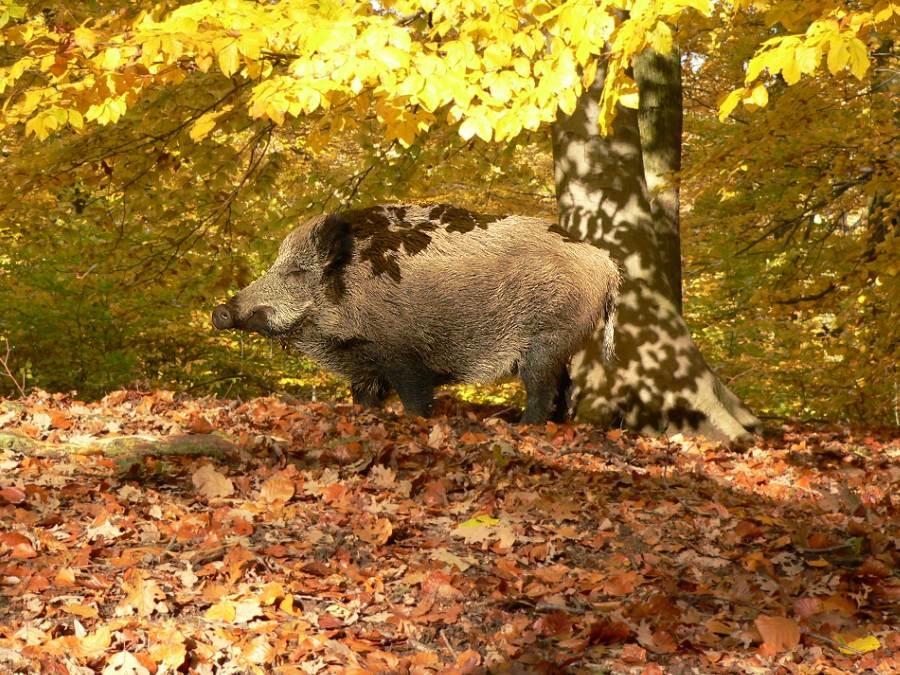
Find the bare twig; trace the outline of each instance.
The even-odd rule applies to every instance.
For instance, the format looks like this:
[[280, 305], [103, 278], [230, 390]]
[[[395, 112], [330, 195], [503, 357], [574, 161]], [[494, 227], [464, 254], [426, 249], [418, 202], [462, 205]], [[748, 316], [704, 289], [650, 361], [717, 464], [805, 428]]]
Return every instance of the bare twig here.
[[458, 654], [449, 641], [444, 631], [443, 630], [439, 633], [444, 643], [452, 655], [455, 661], [458, 659]]
[[24, 373], [21, 384], [12, 372], [9, 365], [11, 352], [12, 350], [8, 340], [5, 336], [3, 340], [5, 344], [5, 356], [0, 359], [0, 366], [2, 366], [5, 376], [12, 381], [19, 393], [23, 398], [27, 395], [24, 388], [25, 382], [25, 378]]
[[806, 630], [805, 634], [813, 638], [820, 640], [838, 648], [850, 651], [858, 655], [866, 653], [853, 647], [845, 643], [840, 642], [819, 634]]

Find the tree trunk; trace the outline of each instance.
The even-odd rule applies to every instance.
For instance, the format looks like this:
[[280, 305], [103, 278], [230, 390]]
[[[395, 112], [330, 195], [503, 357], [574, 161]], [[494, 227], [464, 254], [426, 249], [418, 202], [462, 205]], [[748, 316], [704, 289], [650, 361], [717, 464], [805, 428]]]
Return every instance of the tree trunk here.
[[593, 86], [582, 95], [572, 116], [561, 115], [553, 127], [555, 179], [561, 226], [573, 234], [606, 249], [621, 266], [623, 274], [616, 340], [616, 359], [607, 365], [601, 358], [600, 341], [595, 340], [572, 360], [576, 420], [608, 425], [619, 424], [642, 431], [691, 432], [732, 440], [746, 440], [749, 428], [757, 426], [759, 421], [715, 376], [696, 347], [681, 316], [666, 264], [673, 259], [672, 237], [659, 232], [646, 182], [637, 112], [620, 106], [609, 137], [600, 137], [597, 118], [605, 71], [601, 65]]
[[638, 56], [634, 63], [634, 78], [638, 86], [639, 96], [638, 120], [645, 181], [650, 194], [653, 219], [659, 243], [662, 269], [668, 280], [678, 312], [683, 313], [682, 269], [680, 232], [679, 187], [681, 164], [683, 108], [680, 55], [677, 49], [665, 55], [648, 48]]

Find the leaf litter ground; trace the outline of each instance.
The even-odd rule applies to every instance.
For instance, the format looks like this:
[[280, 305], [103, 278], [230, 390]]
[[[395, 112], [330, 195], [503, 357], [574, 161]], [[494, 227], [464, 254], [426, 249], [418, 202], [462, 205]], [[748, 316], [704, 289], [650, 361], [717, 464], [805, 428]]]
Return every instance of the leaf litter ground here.
[[179, 397], [167, 392], [118, 391], [93, 404], [41, 392], [0, 406], [0, 671], [15, 673], [621, 673], [900, 673], [900, 442], [888, 433], [781, 428], [742, 453], [698, 439], [654, 438], [577, 426], [522, 427], [473, 411], [426, 421], [339, 404], [303, 403], [272, 397], [242, 402]]

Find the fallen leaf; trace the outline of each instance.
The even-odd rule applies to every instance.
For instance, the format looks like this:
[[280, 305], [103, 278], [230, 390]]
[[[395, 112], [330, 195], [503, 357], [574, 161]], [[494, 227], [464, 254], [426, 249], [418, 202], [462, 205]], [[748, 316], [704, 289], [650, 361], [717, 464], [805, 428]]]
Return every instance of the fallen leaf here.
[[620, 656], [622, 660], [628, 663], [633, 663], [637, 664], [646, 662], [647, 654], [646, 650], [634, 643], [629, 643], [623, 646]]
[[393, 532], [393, 526], [390, 520], [386, 518], [380, 518], [369, 524], [354, 527], [354, 533], [362, 539], [367, 542], [374, 545], [383, 545], [389, 540]]
[[516, 540], [515, 532], [507, 525], [501, 523], [499, 519], [484, 515], [482, 515], [459, 524], [453, 531], [451, 535], [463, 538], [467, 544], [482, 543], [497, 540], [503, 548], [509, 548]]
[[202, 415], [198, 415], [191, 418], [188, 426], [190, 431], [196, 434], [210, 434], [216, 429], [209, 421], [207, 418]]
[[84, 618], [97, 618], [99, 615], [97, 608], [92, 606], [80, 604], [69, 604], [62, 606], [62, 610], [70, 614]]
[[796, 647], [800, 640], [800, 628], [795, 621], [787, 617], [763, 615], [759, 615], [754, 622], [763, 639], [763, 643], [774, 653], [790, 650]]
[[467, 650], [461, 653], [460, 653], [456, 660], [456, 667], [462, 675], [475, 672], [477, 668], [481, 665], [482, 658], [479, 652], [472, 650]]
[[136, 568], [132, 568], [126, 572], [122, 585], [126, 595], [116, 608], [115, 612], [116, 616], [126, 616], [135, 612], [142, 617], [149, 616], [154, 613], [168, 613], [168, 607], [164, 601], [166, 594], [154, 580], [148, 578], [148, 573]]
[[230, 601], [224, 598], [208, 609], [204, 614], [204, 618], [211, 621], [222, 621], [230, 623], [234, 621], [236, 616], [236, 606]]
[[115, 654], [109, 658], [108, 663], [102, 672], [102, 675], [150, 675], [150, 671], [142, 665], [135, 655], [128, 652], [123, 651]]
[[21, 533], [15, 532], [0, 533], [0, 545], [11, 549], [11, 554], [13, 558], [19, 558], [24, 559], [36, 557], [37, 553], [30, 539]]
[[0, 490], [0, 498], [4, 499], [7, 503], [14, 504], [18, 504], [22, 502], [26, 499], [26, 494], [20, 489], [13, 487], [7, 487]]
[[430, 554], [431, 558], [445, 563], [449, 566], [457, 568], [460, 572], [464, 572], [472, 566], [475, 562], [472, 558], [466, 559], [460, 557], [445, 549], [435, 549]]
[[433, 427], [428, 438], [428, 445], [434, 449], [438, 449], [445, 444], [447, 440], [452, 434], [450, 427], [443, 423], [438, 422]]
[[295, 490], [295, 486], [293, 481], [288, 479], [275, 477], [268, 480], [263, 484], [260, 491], [261, 495], [265, 501], [270, 503], [281, 502], [286, 503], [294, 496]]
[[861, 653], [866, 653], [880, 649], [882, 645], [876, 636], [870, 635], [865, 637], [846, 641], [841, 635], [837, 634], [835, 639], [847, 646], [839, 646], [838, 648], [843, 654], [854, 655]]
[[620, 596], [629, 594], [639, 585], [643, 582], [642, 576], [632, 571], [626, 571], [609, 577], [603, 585], [603, 591], [607, 594], [613, 596]]
[[206, 464], [192, 474], [192, 482], [200, 494], [208, 498], [218, 498], [231, 496], [234, 492], [234, 487], [232, 481], [224, 475], [216, 470], [212, 465]]

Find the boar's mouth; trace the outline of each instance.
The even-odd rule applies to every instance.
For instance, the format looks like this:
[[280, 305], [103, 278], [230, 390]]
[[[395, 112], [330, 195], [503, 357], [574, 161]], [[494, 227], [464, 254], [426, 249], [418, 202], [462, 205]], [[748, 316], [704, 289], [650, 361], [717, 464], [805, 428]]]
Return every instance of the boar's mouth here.
[[215, 328], [220, 330], [233, 329], [249, 332], [255, 332], [269, 338], [278, 339], [288, 339], [299, 330], [306, 321], [306, 314], [305, 310], [295, 321], [283, 327], [277, 327], [273, 321], [275, 314], [274, 308], [264, 305], [255, 307], [242, 318], [232, 303], [226, 303], [216, 307], [212, 313], [212, 322]]

